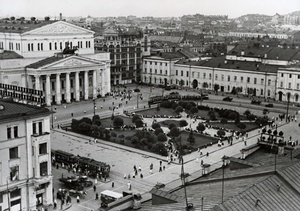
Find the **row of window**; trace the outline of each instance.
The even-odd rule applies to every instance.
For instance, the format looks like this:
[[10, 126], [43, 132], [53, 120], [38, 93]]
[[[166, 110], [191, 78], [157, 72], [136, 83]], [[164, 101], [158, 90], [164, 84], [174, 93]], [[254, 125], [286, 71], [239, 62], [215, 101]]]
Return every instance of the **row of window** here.
[[[292, 89], [292, 84], [290, 81], [288, 84], [288, 88], [287, 86], [288, 89]], [[280, 82], [280, 88], [284, 88], [284, 82]], [[296, 85], [296, 89], [299, 90], [300, 89], [300, 85], [298, 82]]]
[[[300, 79], [300, 74], [298, 74], [297, 77], [297, 79]], [[289, 74], [289, 78], [292, 78], [292, 75], [294, 74]], [[281, 73], [281, 77], [284, 77], [284, 73]]]
[[[11, 42], [9, 42], [9, 50], [14, 50], [14, 44]], [[19, 52], [20, 48], [20, 43], [16, 43], [16, 50], [18, 50]], [[3, 42], [2, 42], [1, 41], [0, 45], [0, 49], [3, 49]], [[1, 44], [2, 43], [2, 45]]]
[[[160, 62], [159, 61], [161, 67], [164, 63], [166, 67], [167, 65], [168, 67], [168, 63]], [[157, 62], [153, 62], [156, 66], [158, 63], [159, 62]], [[149, 61], [149, 64], [152, 65], [152, 62], [153, 61]], [[147, 62], [147, 61], [144, 62], [146, 66]]]
[[[19, 131], [18, 126], [9, 126], [11, 127], [7, 127], [7, 139], [11, 139], [18, 138], [19, 136]], [[42, 134], [43, 132], [43, 125], [42, 121], [38, 121], [40, 122], [33, 122], [32, 124], [32, 128], [33, 134]]]
[[[59, 42], [49, 43], [49, 50], [63, 50], [68, 44], [69, 46], [69, 48], [74, 49], [72, 48], [76, 46], [76, 43], [78, 48], [83, 48], [83, 42], [81, 41], [76, 42], [78, 43], [72, 42]], [[44, 49], [44, 44], [42, 43], [37, 43], [36, 47], [38, 51], [43, 51]], [[34, 43], [28, 43], [28, 51], [34, 51]], [[91, 41], [86, 41], [86, 43], [85, 47], [87, 48], [91, 48]], [[18, 45], [17, 48], [16, 46], [17, 50], [18, 50]], [[19, 43], [19, 47], [20, 49], [20, 45]]]
[[[238, 82], [238, 76], [233, 76], [233, 80], [234, 82]], [[246, 81], [247, 83], [251, 83], [251, 78], [249, 77], [247, 77]], [[243, 83], [244, 81], [244, 77], [242, 76], [240, 76], [240, 82]], [[212, 75], [210, 72], [208, 75], [208, 79], [210, 80], [212, 79]], [[227, 77], [227, 81], [229, 82], [231, 81], [231, 77], [229, 74]], [[257, 84], [257, 78], [253, 78], [253, 84]], [[203, 79], [206, 79], [207, 77], [207, 73], [203, 73]], [[221, 81], [224, 81], [225, 77], [222, 73], [221, 77]], [[265, 79], [261, 78], [260, 82], [263, 86], [264, 82], [264, 80]], [[271, 85], [272, 80], [270, 79], [268, 79], [268, 85]], [[189, 77], [189, 71], [186, 71], [186, 77]], [[215, 80], [218, 80], [218, 74], [215, 74]], [[184, 72], [185, 71], [181, 70], [181, 76], [184, 76]], [[194, 79], [195, 75], [195, 72], [192, 72], [192, 76]], [[180, 75], [177, 73], [180, 71], [176, 70], [176, 76]], [[199, 79], [200, 77], [200, 73], [199, 71], [197, 75]]]
[[[158, 74], [158, 72], [156, 68], [154, 71], [154, 74]], [[165, 75], [169, 74], [168, 73], [167, 69], [166, 71], [165, 69]], [[149, 70], [151, 71], [148, 73], [153, 73], [151, 67]], [[163, 70], [160, 70], [160, 74], [163, 74]], [[144, 72], [147, 73], [147, 68], [146, 69], [145, 67]]]

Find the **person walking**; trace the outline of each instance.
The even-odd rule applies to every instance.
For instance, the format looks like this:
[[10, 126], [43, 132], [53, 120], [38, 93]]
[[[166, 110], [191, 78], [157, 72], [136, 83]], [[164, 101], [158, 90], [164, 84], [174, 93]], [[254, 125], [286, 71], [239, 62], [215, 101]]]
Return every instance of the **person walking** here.
[[77, 199], [77, 203], [79, 203], [80, 202], [80, 198], [78, 194], [76, 198]]
[[94, 185], [93, 187], [94, 193], [96, 190], [96, 185]]
[[132, 183], [128, 182], [128, 190], [131, 190], [131, 184]]
[[159, 167], [159, 172], [162, 172], [162, 166]]

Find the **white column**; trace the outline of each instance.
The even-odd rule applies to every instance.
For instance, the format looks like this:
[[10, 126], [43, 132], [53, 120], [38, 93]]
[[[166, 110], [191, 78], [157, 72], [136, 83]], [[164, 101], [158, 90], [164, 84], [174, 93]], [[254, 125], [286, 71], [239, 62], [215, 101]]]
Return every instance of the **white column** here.
[[89, 87], [88, 84], [89, 86], [88, 81], [88, 71], [85, 71], [84, 74], [84, 100], [88, 100], [88, 93], [89, 95], [88, 90]]
[[56, 76], [56, 104], [59, 105], [61, 104], [61, 86], [60, 77], [60, 73], [57, 73]]
[[79, 72], [75, 72], [75, 98], [76, 102], [80, 101], [80, 97], [79, 82]]
[[97, 84], [97, 79], [96, 70], [94, 70], [93, 73], [93, 99], [97, 98], [97, 90], [98, 92], [97, 87], [98, 89]]
[[21, 85], [19, 86], [26, 87], [26, 75], [24, 74], [22, 75], [21, 76]]
[[40, 76], [39, 75], [35, 75], [35, 90], [40, 90]]
[[48, 73], [46, 76], [46, 85], [45, 96], [46, 100], [45, 98], [46, 104], [47, 106], [51, 106], [51, 100], [52, 96], [51, 95], [50, 80], [50, 76]]
[[66, 74], [66, 93], [65, 91], [66, 95], [66, 102], [69, 103], [71, 102], [71, 98], [70, 87], [70, 74], [68, 71]]

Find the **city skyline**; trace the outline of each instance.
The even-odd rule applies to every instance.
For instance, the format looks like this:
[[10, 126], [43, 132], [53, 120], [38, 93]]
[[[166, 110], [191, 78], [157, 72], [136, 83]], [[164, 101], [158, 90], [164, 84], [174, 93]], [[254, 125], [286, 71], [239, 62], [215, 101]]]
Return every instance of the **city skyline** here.
[[58, 17], [60, 12], [65, 17], [71, 17], [80, 16], [84, 17], [89, 15], [93, 17], [108, 17], [127, 16], [132, 15], [140, 17], [146, 16], [163, 17], [180, 17], [184, 15], [194, 14], [215, 15], [228, 15], [229, 18], [236, 18], [248, 14], [257, 14], [274, 15], [278, 13], [282, 15], [290, 13], [295, 11], [300, 10], [300, 0], [289, 0], [288, 3], [280, 0], [266, 0], [262, 1], [258, 0], [247, 1], [235, 0], [216, 0], [212, 1], [206, 0], [189, 0], [185, 1], [179, 0], [112, 0], [108, 1], [98, 0], [88, 0], [84, 1], [74, 0], [42, 0], [44, 1], [36, 0], [0, 0], [1, 4], [0, 13], [0, 17], [7, 17], [14, 16], [18, 17], [25, 16], [43, 17], [47, 16], [54, 17]]

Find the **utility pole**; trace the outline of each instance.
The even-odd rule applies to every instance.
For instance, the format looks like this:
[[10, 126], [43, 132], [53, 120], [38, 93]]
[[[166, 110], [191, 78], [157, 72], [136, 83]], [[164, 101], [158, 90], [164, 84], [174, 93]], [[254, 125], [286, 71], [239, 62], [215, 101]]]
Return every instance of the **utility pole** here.
[[288, 122], [288, 113], [289, 109], [290, 97], [290, 93], [287, 93], [287, 96], [288, 100], [287, 105], [286, 118], [286, 122]]
[[96, 138], [96, 134], [95, 119], [95, 115], [96, 103], [96, 99], [93, 99], [93, 119], [94, 133], [94, 141]]

